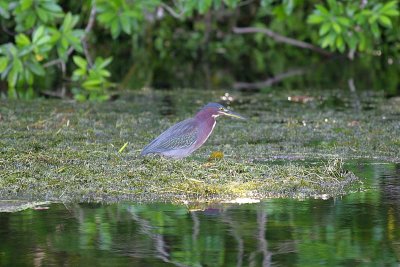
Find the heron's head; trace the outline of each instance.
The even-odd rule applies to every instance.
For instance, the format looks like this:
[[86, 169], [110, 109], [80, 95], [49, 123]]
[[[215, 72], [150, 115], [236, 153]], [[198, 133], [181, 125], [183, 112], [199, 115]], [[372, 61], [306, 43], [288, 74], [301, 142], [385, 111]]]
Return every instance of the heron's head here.
[[218, 103], [209, 103], [203, 107], [198, 113], [198, 115], [202, 115], [211, 116], [215, 118], [221, 115], [223, 115], [240, 119], [245, 119], [244, 117], [232, 111], [225, 108], [225, 107]]

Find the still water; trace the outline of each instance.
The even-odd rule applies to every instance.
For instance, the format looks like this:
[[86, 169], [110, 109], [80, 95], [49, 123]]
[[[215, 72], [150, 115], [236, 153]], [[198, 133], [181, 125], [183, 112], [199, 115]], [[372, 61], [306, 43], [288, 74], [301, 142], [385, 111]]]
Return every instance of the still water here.
[[309, 199], [304, 200], [284, 199], [273, 199], [254, 204], [241, 204], [188, 205], [123, 203], [110, 205], [92, 204], [53, 204], [40, 208], [11, 213], [0, 213], [0, 266], [7, 266], [400, 266], [400, 164], [357, 161], [347, 163], [347, 168], [355, 172], [363, 180], [363, 190], [358, 190], [340, 198], [323, 200]]

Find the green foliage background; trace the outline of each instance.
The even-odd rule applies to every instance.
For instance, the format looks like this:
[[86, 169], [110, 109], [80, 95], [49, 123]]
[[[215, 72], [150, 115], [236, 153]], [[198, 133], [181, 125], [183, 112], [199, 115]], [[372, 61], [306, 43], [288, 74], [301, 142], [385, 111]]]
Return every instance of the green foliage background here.
[[[283, 70], [284, 59], [302, 56], [309, 64], [322, 60], [316, 48], [325, 49], [325, 55], [342, 55], [352, 60], [355, 56], [382, 54], [398, 57], [400, 50], [399, 13], [397, 1], [345, 1], [261, 0], [257, 1], [221, 0], [177, 0], [173, 1], [151, 0], [94, 0], [90, 1], [24, 0], [2, 0], [0, 4], [0, 70], [2, 83], [0, 89], [7, 92], [9, 98], [33, 98], [39, 93], [51, 91], [65, 91], [66, 83], [77, 100], [107, 100], [110, 96], [110, 89], [117, 86], [140, 88], [144, 86], [168, 87], [165, 81], [170, 77], [183, 80], [186, 76], [195, 77], [200, 72], [214, 86], [224, 86], [233, 82], [227, 72], [246, 80], [250, 80], [247, 73], [265, 73], [267, 62], [273, 62], [274, 68]], [[278, 39], [264, 35], [263, 30], [271, 31], [275, 34], [312, 45], [311, 51], [282, 45]], [[257, 30], [247, 35], [234, 33], [234, 28]], [[222, 70], [217, 71], [209, 67], [218, 64], [226, 64]], [[188, 81], [182, 86], [190, 86], [194, 82]]]

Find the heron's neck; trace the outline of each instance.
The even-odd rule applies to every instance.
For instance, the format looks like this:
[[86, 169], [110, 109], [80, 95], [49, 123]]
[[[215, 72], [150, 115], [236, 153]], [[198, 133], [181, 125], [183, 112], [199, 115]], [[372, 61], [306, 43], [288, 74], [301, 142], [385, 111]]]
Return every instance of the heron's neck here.
[[216, 120], [215, 121], [216, 116], [213, 116], [209, 113], [211, 112], [201, 111], [195, 115], [195, 117], [197, 121], [211, 125], [213, 125], [214, 124]]
[[196, 114], [196, 119], [199, 123], [199, 128], [198, 126], [199, 131], [198, 135], [199, 137], [196, 143], [196, 148], [201, 146], [208, 138], [212, 132], [215, 126], [216, 122], [216, 121], [215, 117], [214, 117], [209, 114], [198, 114], [200, 113]]

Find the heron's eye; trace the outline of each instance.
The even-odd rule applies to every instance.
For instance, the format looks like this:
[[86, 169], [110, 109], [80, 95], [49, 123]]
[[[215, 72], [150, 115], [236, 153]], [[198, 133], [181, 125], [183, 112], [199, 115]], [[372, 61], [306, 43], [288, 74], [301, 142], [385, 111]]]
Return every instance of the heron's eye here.
[[219, 110], [223, 111], [225, 109], [222, 107], [220, 107]]

